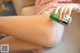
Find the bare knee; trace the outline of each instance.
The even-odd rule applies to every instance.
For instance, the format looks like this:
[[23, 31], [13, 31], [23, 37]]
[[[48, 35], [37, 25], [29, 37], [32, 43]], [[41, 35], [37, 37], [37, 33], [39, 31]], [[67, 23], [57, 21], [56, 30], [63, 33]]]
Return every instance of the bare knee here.
[[55, 43], [55, 39], [53, 38], [54, 39], [48, 38], [46, 39], [45, 40], [40, 42], [39, 45], [41, 45], [43, 47], [53, 47]]
[[51, 35], [51, 37], [47, 39], [43, 42], [42, 46], [47, 47], [52, 47], [57, 45], [57, 43], [58, 45], [61, 40], [63, 34], [64, 28], [64, 26], [58, 23], [56, 23], [56, 26], [54, 30], [55, 32], [55, 34]]
[[55, 39], [47, 39], [41, 43], [41, 46], [46, 47], [53, 47], [59, 44], [61, 40], [62, 36], [63, 35], [54, 35], [57, 36], [53, 38]]
[[55, 43], [54, 44], [54, 40], [53, 42], [48, 42], [50, 41], [46, 42], [47, 40], [41, 45], [44, 47], [53, 47]]

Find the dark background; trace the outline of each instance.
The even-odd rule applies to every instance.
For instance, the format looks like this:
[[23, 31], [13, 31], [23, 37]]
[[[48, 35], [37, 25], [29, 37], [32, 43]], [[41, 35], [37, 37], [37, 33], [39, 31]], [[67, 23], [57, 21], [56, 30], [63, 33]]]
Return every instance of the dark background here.
[[[8, 3], [3, 3], [5, 6], [9, 8], [9, 10], [7, 10], [1, 13], [2, 15], [0, 16], [15, 16], [16, 14], [14, 7], [12, 3], [13, 2], [6, 2]], [[0, 35], [0, 39], [4, 38], [5, 36], [4, 37], [1, 33]]]

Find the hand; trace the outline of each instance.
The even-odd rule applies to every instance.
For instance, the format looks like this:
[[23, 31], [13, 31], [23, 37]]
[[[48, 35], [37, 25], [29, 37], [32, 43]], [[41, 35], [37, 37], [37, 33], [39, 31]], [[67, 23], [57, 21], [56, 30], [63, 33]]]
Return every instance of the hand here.
[[70, 16], [72, 11], [76, 11], [78, 9], [78, 5], [76, 4], [64, 4], [61, 6], [59, 6], [54, 9], [54, 11], [55, 13], [59, 11], [59, 19], [63, 21], [65, 16], [65, 15], [69, 15]]

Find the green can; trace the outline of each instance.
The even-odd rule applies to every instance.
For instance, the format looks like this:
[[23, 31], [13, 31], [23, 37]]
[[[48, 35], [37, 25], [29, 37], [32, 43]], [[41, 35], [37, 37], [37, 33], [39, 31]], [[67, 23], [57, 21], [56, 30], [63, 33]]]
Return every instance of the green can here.
[[54, 11], [55, 10], [53, 10], [50, 16], [50, 19], [55, 21], [59, 23], [65, 25], [69, 25], [67, 24], [71, 23], [72, 18], [70, 16], [66, 15], [63, 21], [59, 19], [59, 15], [58, 11], [55, 15]]

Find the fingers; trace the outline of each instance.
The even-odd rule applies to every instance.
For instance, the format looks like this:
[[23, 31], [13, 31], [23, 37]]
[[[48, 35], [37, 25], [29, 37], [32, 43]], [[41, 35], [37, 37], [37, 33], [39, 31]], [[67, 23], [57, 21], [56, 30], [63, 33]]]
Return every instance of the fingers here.
[[60, 10], [59, 11], [59, 19], [61, 20], [63, 16], [62, 17], [65, 7], [66, 6], [61, 6]]
[[66, 7], [62, 13], [64, 15], [60, 15], [62, 16], [61, 20], [63, 21], [65, 16], [66, 16], [66, 15], [68, 11], [68, 7]]
[[59, 13], [59, 19], [63, 21], [65, 16], [68, 15], [70, 16], [71, 14], [72, 8], [67, 6], [60, 6], [54, 9], [54, 11], [55, 15], [58, 11]]
[[68, 13], [67, 13], [70, 17], [72, 10], [72, 8], [68, 8]]

